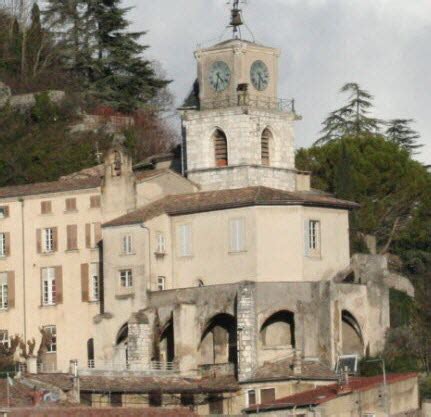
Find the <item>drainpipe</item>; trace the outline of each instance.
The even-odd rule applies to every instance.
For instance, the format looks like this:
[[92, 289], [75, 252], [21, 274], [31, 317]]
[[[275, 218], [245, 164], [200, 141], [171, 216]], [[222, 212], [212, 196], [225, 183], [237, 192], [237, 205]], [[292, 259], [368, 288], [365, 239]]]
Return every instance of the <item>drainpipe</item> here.
[[26, 297], [26, 269], [25, 246], [25, 240], [24, 207], [24, 199], [20, 197], [19, 201], [21, 204], [21, 219], [22, 237], [21, 235], [22, 241], [22, 274], [23, 296], [23, 337], [24, 339], [23, 341], [26, 345], [27, 341], [27, 320]]

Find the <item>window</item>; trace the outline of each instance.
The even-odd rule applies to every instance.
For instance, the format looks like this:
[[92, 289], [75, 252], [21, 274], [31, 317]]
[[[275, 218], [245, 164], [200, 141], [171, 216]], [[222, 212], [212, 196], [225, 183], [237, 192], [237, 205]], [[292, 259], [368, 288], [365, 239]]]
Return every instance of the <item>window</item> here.
[[121, 270], [120, 273], [120, 284], [122, 288], [131, 288], [133, 285], [133, 281], [132, 270], [128, 269], [129, 270]]
[[9, 340], [8, 331], [6, 330], [0, 330], [0, 346], [3, 348], [8, 349], [9, 347]]
[[192, 256], [192, 233], [191, 224], [184, 224], [179, 226], [178, 230], [179, 244], [179, 256], [182, 257], [187, 257]]
[[110, 405], [113, 407], [122, 407], [122, 393], [110, 393]]
[[160, 391], [154, 391], [149, 394], [149, 406], [152, 407], [161, 407], [162, 405], [162, 395]]
[[77, 250], [78, 248], [78, 226], [76, 225], [67, 225], [66, 231], [67, 235], [67, 250], [70, 251]]
[[164, 235], [160, 232], [158, 232], [156, 237], [157, 239], [156, 255], [157, 254], [165, 254], [166, 248], [166, 244]]
[[45, 253], [49, 253], [54, 251], [54, 245], [55, 241], [54, 230], [53, 228], [47, 228], [42, 230], [42, 236], [43, 252]]
[[275, 400], [275, 388], [265, 388], [267, 389], [262, 389], [260, 390], [261, 398], [261, 403], [264, 404], [269, 403]]
[[222, 130], [218, 129], [214, 132], [213, 137], [215, 152], [215, 161], [217, 167], [224, 167], [228, 165], [228, 157], [227, 140], [226, 136]]
[[320, 256], [320, 221], [314, 220], [309, 220], [306, 224], [306, 254], [310, 256]]
[[218, 415], [223, 414], [224, 410], [223, 403], [223, 397], [219, 396], [210, 396], [209, 399], [209, 414], [211, 414]]
[[51, 305], [55, 305], [56, 301], [56, 285], [55, 272], [55, 268], [51, 267], [47, 268], [42, 268], [42, 303], [46, 306]]
[[9, 217], [9, 207], [7, 206], [1, 206], [0, 209], [0, 219], [2, 219], [8, 217]]
[[97, 263], [94, 263], [90, 264], [91, 271], [90, 272], [90, 301], [96, 302], [95, 301], [100, 301], [100, 289], [99, 268], [99, 264]]
[[4, 233], [0, 233], [0, 257], [5, 257], [6, 255], [6, 234]]
[[193, 394], [183, 393], [182, 395], [181, 393], [180, 399], [181, 405], [185, 407], [193, 407], [194, 405], [194, 396]]
[[166, 278], [162, 276], [159, 276], [157, 279], [157, 287], [158, 291], [163, 291], [165, 290], [165, 286]]
[[100, 196], [90, 196], [90, 208], [100, 208], [101, 204], [101, 201]]
[[0, 310], [6, 310], [8, 307], [8, 276], [7, 272], [3, 272], [1, 273], [0, 274]]
[[229, 247], [230, 252], [238, 252], [245, 251], [245, 218], [239, 218], [237, 219], [231, 219], [229, 222], [230, 244], [230, 249]]
[[130, 235], [124, 235], [122, 241], [122, 250], [123, 254], [129, 255], [133, 253], [132, 240], [132, 236]]
[[49, 339], [47, 346], [47, 352], [49, 353], [53, 353], [57, 352], [57, 337], [56, 326], [51, 325], [49, 326], [44, 326], [44, 330], [49, 338]]
[[272, 134], [270, 130], [269, 129], [265, 129], [262, 134], [261, 141], [261, 161], [262, 165], [266, 165], [266, 166], [270, 165], [270, 143], [272, 138]]
[[91, 224], [89, 223], [85, 225], [85, 234], [86, 248], [97, 248], [99, 244], [99, 243], [102, 239], [102, 234], [101, 223], [100, 222]]
[[255, 405], [257, 403], [256, 398], [256, 391], [254, 390], [249, 390], [247, 393], [247, 407]]
[[51, 201], [42, 201], [41, 204], [41, 214], [48, 214], [52, 213], [52, 206]]
[[66, 210], [67, 212], [76, 211], [77, 209], [76, 202], [76, 198], [67, 198], [65, 201]]

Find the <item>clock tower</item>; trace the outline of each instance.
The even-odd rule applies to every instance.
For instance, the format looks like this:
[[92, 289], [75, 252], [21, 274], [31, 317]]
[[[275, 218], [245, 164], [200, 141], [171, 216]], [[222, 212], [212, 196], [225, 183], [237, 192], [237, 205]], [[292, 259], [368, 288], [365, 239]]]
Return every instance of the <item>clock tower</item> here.
[[278, 95], [278, 64], [280, 50], [236, 37], [207, 48], [196, 50], [195, 55], [197, 63], [197, 79], [193, 91], [181, 109], [182, 122], [184, 135], [183, 142], [183, 163], [185, 174], [191, 180], [200, 185], [202, 190], [213, 190], [243, 188], [253, 186], [262, 186], [291, 191], [309, 189], [309, 179], [305, 174], [296, 172], [294, 160], [294, 122], [299, 119], [295, 112], [293, 100], [281, 100]]

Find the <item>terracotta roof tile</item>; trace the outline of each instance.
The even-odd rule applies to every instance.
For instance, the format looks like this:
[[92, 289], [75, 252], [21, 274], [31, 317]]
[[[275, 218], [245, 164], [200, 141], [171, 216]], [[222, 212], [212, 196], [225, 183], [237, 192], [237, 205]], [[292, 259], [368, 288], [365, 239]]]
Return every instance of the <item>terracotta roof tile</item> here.
[[[367, 391], [376, 387], [383, 383], [383, 375], [369, 377], [359, 377], [351, 378], [348, 384], [341, 388], [338, 384], [334, 384], [323, 386], [313, 389], [278, 399], [270, 403], [262, 404], [250, 407], [245, 411], [253, 411], [257, 409], [263, 410], [266, 409], [275, 409], [297, 407], [302, 407], [312, 405], [318, 405], [329, 401], [336, 398], [340, 395], [346, 395], [346, 393]], [[391, 384], [413, 378], [417, 377], [417, 373], [407, 373], [403, 374], [391, 374], [387, 375], [387, 383]]]
[[[126, 376], [80, 376], [80, 390], [86, 392], [117, 392], [140, 393], [147, 393], [161, 390], [166, 393], [198, 393], [202, 392], [209, 393], [232, 392], [239, 390], [239, 386], [233, 377], [229, 377], [205, 379], [197, 379], [174, 377], [160, 377], [138, 376], [134, 375]], [[72, 377], [67, 374], [40, 374], [28, 376], [28, 381], [33, 382], [38, 381], [44, 384], [54, 385], [64, 391], [68, 391], [72, 389]]]
[[80, 407], [40, 407], [36, 408], [23, 408], [10, 410], [10, 417], [66, 417], [170, 417], [174, 416], [183, 417], [195, 417], [198, 415], [185, 408], [172, 409], [150, 408], [141, 408], [137, 409], [127, 408], [102, 408]]
[[[18, 382], [19, 381], [14, 380], [13, 386], [10, 386], [9, 389], [10, 407], [26, 407], [32, 405], [32, 399], [31, 397], [32, 389], [25, 385]], [[7, 379], [0, 379], [0, 407], [7, 407]]]
[[52, 182], [48, 182], [4, 187], [0, 188], [0, 198], [5, 198], [20, 197], [30, 195], [46, 194], [51, 193], [71, 191], [85, 189], [90, 189], [99, 187], [101, 184], [101, 179], [97, 177], [90, 177], [83, 179], [63, 180]]
[[171, 215], [176, 215], [218, 210], [230, 208], [253, 206], [260, 205], [264, 206], [273, 205], [300, 205], [349, 209], [360, 207], [355, 203], [339, 199], [326, 195], [318, 194], [310, 192], [291, 192], [264, 187], [249, 187], [240, 189], [201, 192], [188, 194], [167, 196], [162, 199], [125, 215], [105, 224], [104, 226], [117, 226], [140, 223], [140, 222], [147, 221], [164, 213]]

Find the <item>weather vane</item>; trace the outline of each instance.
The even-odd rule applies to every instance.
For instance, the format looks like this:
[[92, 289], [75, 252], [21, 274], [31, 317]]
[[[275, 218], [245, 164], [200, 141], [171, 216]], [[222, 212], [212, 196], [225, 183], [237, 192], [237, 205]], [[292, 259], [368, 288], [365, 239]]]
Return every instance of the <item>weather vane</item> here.
[[230, 23], [229, 27], [233, 29], [233, 38], [237, 39], [241, 38], [241, 31], [240, 27], [244, 24], [242, 17], [242, 11], [240, 8], [240, 3], [244, 3], [246, 1], [242, 0], [232, 0], [231, 20]]

